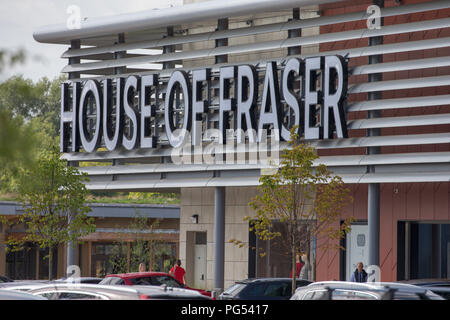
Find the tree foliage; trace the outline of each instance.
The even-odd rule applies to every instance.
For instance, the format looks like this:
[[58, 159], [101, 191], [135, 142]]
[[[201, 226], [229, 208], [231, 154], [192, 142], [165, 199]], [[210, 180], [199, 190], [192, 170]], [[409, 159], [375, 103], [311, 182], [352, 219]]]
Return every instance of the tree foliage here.
[[66, 78], [62, 77], [50, 81], [45, 77], [35, 83], [20, 76], [16, 76], [0, 83], [0, 165], [2, 169], [0, 173], [0, 193], [17, 192], [18, 185], [17, 177], [23, 169], [33, 167], [41, 150], [49, 151], [58, 146], [59, 141], [60, 95], [59, 83]]
[[[301, 143], [294, 127], [291, 131], [291, 138], [288, 148], [281, 153], [279, 167], [275, 174], [261, 176], [258, 188], [259, 193], [249, 204], [255, 212], [255, 216], [246, 216], [244, 220], [250, 222], [250, 231], [254, 231], [257, 237], [262, 240], [269, 240], [276, 239], [283, 242], [284, 246], [291, 257], [291, 266], [293, 281], [293, 292], [295, 289], [296, 253], [308, 253], [313, 239], [320, 240], [320, 238], [337, 239], [344, 237], [349, 230], [352, 219], [348, 218], [340, 225], [342, 208], [352, 199], [348, 190], [340, 177], [332, 174], [325, 165], [316, 163], [319, 158], [314, 148], [307, 144]], [[275, 220], [284, 224], [286, 228], [286, 233], [282, 235], [279, 231], [274, 231], [273, 225]], [[242, 242], [233, 238], [231, 242], [242, 246]]]
[[87, 191], [85, 184], [88, 180], [86, 174], [81, 174], [76, 167], [67, 166], [65, 161], [60, 160], [59, 152], [55, 149], [50, 152], [43, 152], [40, 157], [35, 167], [24, 170], [20, 178], [19, 187], [20, 201], [24, 210], [23, 214], [18, 216], [12, 223], [24, 225], [26, 230], [24, 236], [20, 238], [14, 237], [8, 237], [7, 243], [13, 251], [22, 250], [24, 242], [32, 242], [37, 244], [42, 248], [49, 248], [49, 279], [52, 275], [52, 248], [70, 241], [77, 243], [79, 238], [96, 230], [93, 218], [86, 216], [90, 209], [85, 203]]
[[27, 54], [26, 54], [25, 50], [21, 49], [14, 51], [13, 51], [6, 49], [1, 49], [0, 52], [0, 72], [2, 72], [3, 71], [5, 67], [11, 67], [17, 64], [20, 64], [25, 62]]

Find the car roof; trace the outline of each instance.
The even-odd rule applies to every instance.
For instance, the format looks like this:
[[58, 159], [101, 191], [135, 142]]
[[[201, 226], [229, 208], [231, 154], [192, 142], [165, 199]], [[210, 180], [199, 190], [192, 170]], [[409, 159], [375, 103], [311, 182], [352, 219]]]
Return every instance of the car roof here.
[[104, 278], [109, 277], [116, 277], [123, 278], [121, 279], [128, 278], [147, 277], [152, 276], [167, 275], [171, 276], [167, 273], [161, 272], [134, 272], [136, 273], [131, 273], [113, 274], [109, 274]]
[[[292, 281], [292, 279], [290, 278], [284, 278], [278, 277], [280, 278], [250, 278], [234, 282], [237, 283], [247, 283], [266, 282], [287, 281]], [[306, 282], [311, 282], [311, 281], [297, 278], [296, 281], [297, 282], [305, 281]]]
[[7, 289], [7, 288], [18, 287], [32, 287], [45, 285], [53, 283], [52, 281], [46, 280], [18, 280], [16, 281], [4, 283], [0, 283], [0, 288]]
[[10, 290], [0, 289], [0, 300], [47, 300], [46, 298], [33, 295], [29, 293], [18, 291]]
[[355, 290], [368, 291], [376, 294], [380, 294], [388, 292], [393, 289], [400, 294], [404, 294], [409, 295], [409, 294], [426, 295], [433, 298], [439, 300], [443, 298], [439, 296], [432, 292], [430, 288], [422, 287], [409, 284], [394, 282], [373, 282], [360, 283], [344, 281], [324, 281], [312, 283], [306, 286], [298, 288], [295, 292], [306, 292], [313, 289], [326, 289], [337, 290], [341, 289], [346, 290]]
[[63, 277], [63, 278], [58, 279], [55, 281], [66, 281], [75, 279], [86, 280], [101, 280], [104, 278], [94, 277], [73, 277], [73, 278], [71, 277], [67, 278]]
[[403, 291], [419, 293], [425, 293], [428, 289], [417, 286], [410, 284], [394, 282], [379, 282], [367, 283], [369, 282], [362, 283], [342, 281], [323, 281], [319, 282], [315, 282], [308, 285], [309, 286], [299, 288], [298, 290], [314, 287], [320, 287], [334, 289], [343, 289], [366, 290], [381, 291], [389, 289], [395, 289]]

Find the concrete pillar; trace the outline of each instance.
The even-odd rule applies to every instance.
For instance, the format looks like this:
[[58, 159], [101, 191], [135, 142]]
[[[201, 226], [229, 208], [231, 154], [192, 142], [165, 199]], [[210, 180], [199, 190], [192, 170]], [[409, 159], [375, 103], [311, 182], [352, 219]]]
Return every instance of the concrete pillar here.
[[1, 223], [0, 225], [0, 274], [2, 275], [6, 275], [6, 246], [5, 242], [6, 238], [4, 231], [4, 227]]
[[224, 288], [224, 274], [225, 252], [225, 187], [215, 187], [215, 206], [214, 211], [215, 215], [214, 226], [214, 289], [218, 294], [222, 292]]
[[[369, 250], [368, 265], [375, 265], [379, 266], [379, 256], [380, 248], [379, 250], [380, 227], [380, 184], [376, 183], [372, 183], [368, 185], [368, 206]], [[369, 37], [369, 46], [375, 46], [383, 43], [383, 36], [379, 37]], [[382, 63], [382, 55], [373, 55], [369, 57], [369, 64]], [[375, 100], [382, 99], [382, 92], [370, 92], [368, 95], [368, 100]], [[382, 81], [382, 76], [381, 72], [376, 74], [369, 74], [369, 82]], [[376, 129], [367, 129], [367, 136], [377, 136], [381, 135], [381, 130], [377, 127]], [[368, 118], [377, 118], [381, 116], [381, 111], [377, 110], [372, 111], [368, 111]], [[380, 147], [369, 147], [367, 150], [367, 154], [380, 154]], [[377, 5], [381, 8], [384, 7], [384, 0], [374, 0], [372, 4]], [[375, 166], [368, 166], [367, 173], [375, 173]], [[383, 24], [383, 18], [381, 18], [381, 27]]]

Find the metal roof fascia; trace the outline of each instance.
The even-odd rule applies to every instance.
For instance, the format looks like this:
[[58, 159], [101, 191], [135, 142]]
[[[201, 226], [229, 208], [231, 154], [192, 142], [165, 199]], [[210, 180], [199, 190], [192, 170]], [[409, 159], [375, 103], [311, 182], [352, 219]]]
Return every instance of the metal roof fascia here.
[[80, 29], [68, 29], [66, 24], [59, 24], [40, 27], [33, 34], [34, 39], [39, 42], [48, 43], [53, 43], [64, 42], [69, 40], [135, 31], [188, 23], [200, 20], [216, 19], [274, 10], [278, 10], [290, 8], [329, 3], [338, 2], [339, 0], [229, 0], [225, 1], [219, 0], [215, 0], [162, 9], [156, 9], [139, 12], [96, 18], [84, 20]]

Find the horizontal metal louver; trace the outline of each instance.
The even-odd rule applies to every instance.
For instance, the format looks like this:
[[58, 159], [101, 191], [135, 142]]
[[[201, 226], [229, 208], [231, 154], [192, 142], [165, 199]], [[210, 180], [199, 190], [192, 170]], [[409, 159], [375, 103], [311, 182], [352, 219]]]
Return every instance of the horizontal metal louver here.
[[62, 72], [80, 72], [88, 70], [102, 69], [106, 68], [128, 66], [138, 65], [148, 63], [160, 63], [170, 61], [174, 61], [212, 57], [219, 55], [232, 54], [239, 54], [252, 52], [272, 50], [291, 47], [318, 44], [323, 43], [372, 37], [379, 36], [430, 30], [450, 27], [450, 17], [442, 19], [397, 25], [388, 26], [384, 27], [379, 30], [373, 30], [363, 29], [320, 35], [309, 36], [247, 44], [212, 48], [182, 52], [178, 52], [118, 59], [69, 65], [63, 68]]

